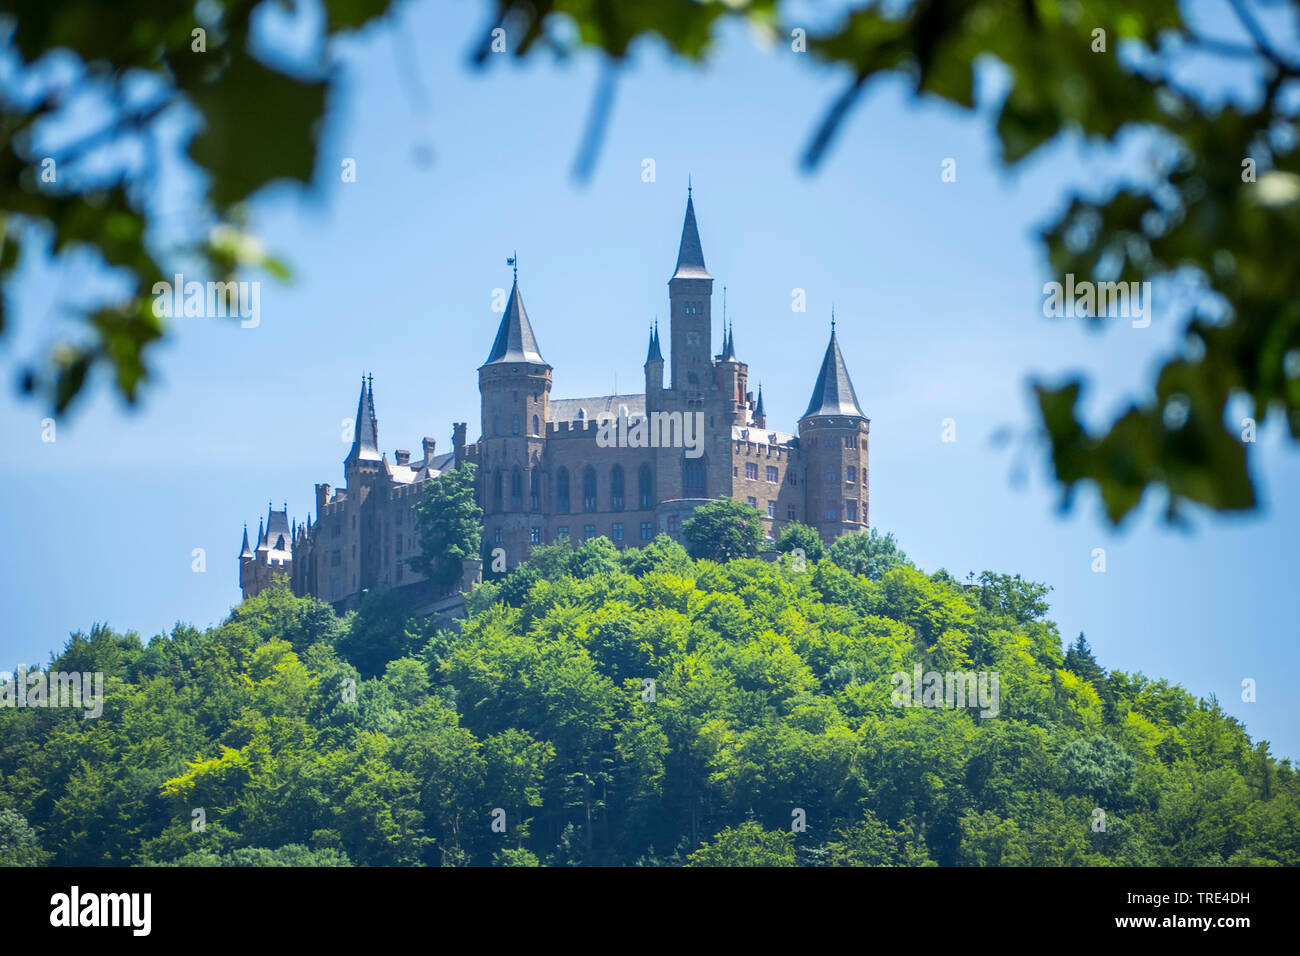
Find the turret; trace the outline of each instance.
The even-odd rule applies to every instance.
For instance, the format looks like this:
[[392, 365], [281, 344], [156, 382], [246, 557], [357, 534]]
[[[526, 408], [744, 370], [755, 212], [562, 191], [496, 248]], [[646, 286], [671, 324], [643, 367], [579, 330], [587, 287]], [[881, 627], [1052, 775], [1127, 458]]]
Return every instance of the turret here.
[[662, 410], [664, 379], [664, 360], [661, 349], [657, 320], [651, 328], [647, 355], [644, 367], [647, 412]]
[[763, 397], [762, 385], [760, 380], [757, 401], [753, 414], [753, 422], [755, 427], [759, 429], [766, 429], [766, 420]]
[[806, 483], [808, 519], [828, 542], [838, 535], [867, 528], [868, 486], [867, 481], [869, 421], [861, 410], [838, 343], [832, 318], [832, 332], [808, 408], [798, 422], [800, 443], [808, 469]]

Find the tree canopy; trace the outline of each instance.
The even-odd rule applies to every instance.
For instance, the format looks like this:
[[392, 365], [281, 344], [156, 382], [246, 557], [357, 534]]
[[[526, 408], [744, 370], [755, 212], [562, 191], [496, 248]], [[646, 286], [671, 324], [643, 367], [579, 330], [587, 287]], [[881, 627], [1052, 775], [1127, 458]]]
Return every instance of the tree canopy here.
[[[101, 626], [73, 636], [50, 668], [104, 672], [107, 698], [98, 720], [66, 708], [0, 708], [0, 863], [14, 865], [689, 865], [693, 866], [952, 865], [1300, 865], [1300, 778], [1219, 706], [1159, 679], [1099, 668], [1081, 640], [1065, 654], [1038, 584], [991, 571], [966, 588], [947, 575], [900, 564], [873, 580], [826, 557], [802, 569], [754, 559], [696, 560], [663, 535], [643, 549], [616, 550], [603, 539], [549, 549], [474, 593], [460, 628], [446, 631], [377, 602], [339, 619], [328, 606], [276, 587], [244, 602], [220, 625], [201, 631], [182, 624], [149, 640]], [[895, 675], [924, 671], [996, 672], [1001, 685], [998, 715], [983, 717], [970, 707], [900, 706], [891, 698]]]

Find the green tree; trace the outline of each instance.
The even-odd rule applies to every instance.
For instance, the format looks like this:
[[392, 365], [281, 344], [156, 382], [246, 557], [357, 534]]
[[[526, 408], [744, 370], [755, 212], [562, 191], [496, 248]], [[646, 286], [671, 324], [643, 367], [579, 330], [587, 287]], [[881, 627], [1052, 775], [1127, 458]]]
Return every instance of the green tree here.
[[910, 564], [906, 555], [898, 546], [892, 533], [882, 534], [874, 526], [867, 533], [841, 536], [831, 544], [828, 553], [830, 558], [835, 564], [851, 573], [864, 575], [873, 580], [878, 580], [894, 568]]
[[687, 865], [694, 867], [792, 867], [797, 865], [793, 833], [786, 831], [768, 831], [755, 821], [751, 820], [717, 833], [711, 843], [707, 842], [689, 855]]
[[788, 522], [776, 540], [776, 550], [787, 555], [796, 548], [801, 548], [807, 561], [814, 562], [821, 560], [825, 553], [825, 548], [819, 534], [811, 526], [798, 522]]
[[461, 463], [454, 469], [427, 483], [415, 508], [417, 538], [420, 551], [408, 561], [412, 569], [424, 575], [439, 592], [448, 589], [461, 578], [464, 559], [478, 557], [481, 545], [483, 511], [476, 500], [476, 466], [472, 463]]
[[763, 526], [759, 510], [745, 503], [725, 498], [699, 506], [690, 518], [682, 523], [682, 535], [691, 558], [721, 561], [754, 556], [763, 537]]

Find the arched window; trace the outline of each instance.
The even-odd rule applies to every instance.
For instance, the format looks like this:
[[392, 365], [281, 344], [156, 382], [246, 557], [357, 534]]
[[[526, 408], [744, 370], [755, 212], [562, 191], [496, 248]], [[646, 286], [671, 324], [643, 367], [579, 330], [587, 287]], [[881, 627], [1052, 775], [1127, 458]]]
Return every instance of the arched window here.
[[596, 501], [597, 493], [596, 474], [594, 468], [587, 466], [583, 473], [582, 483], [583, 509], [588, 512], [595, 512], [597, 506]]
[[493, 477], [493, 509], [498, 512], [504, 510], [503, 501], [503, 475], [501, 469], [495, 469]]
[[522, 475], [519, 469], [515, 468], [512, 472], [511, 477], [511, 510], [520, 510], [522, 507], [522, 485], [523, 487]]
[[530, 471], [529, 510], [535, 512], [539, 510], [540, 494], [540, 476], [538, 470], [534, 469]]
[[643, 510], [652, 508], [654, 503], [652, 472], [649, 463], [644, 463], [639, 467], [638, 478], [638, 491], [639, 507]]
[[539, 429], [539, 418], [536, 414], [532, 418], [532, 435], [536, 436], [540, 434]]
[[615, 464], [611, 472], [611, 511], [624, 511], [625, 498], [624, 473], [622, 466]]
[[520, 424], [519, 417], [516, 415], [512, 417], [512, 434], [516, 436], [520, 434]]
[[570, 510], [570, 488], [569, 473], [566, 468], [559, 468], [556, 477], [556, 504], [557, 512], [561, 514], [568, 514]]
[[705, 462], [702, 455], [699, 459], [683, 458], [683, 492], [686, 497], [706, 497], [705, 472]]

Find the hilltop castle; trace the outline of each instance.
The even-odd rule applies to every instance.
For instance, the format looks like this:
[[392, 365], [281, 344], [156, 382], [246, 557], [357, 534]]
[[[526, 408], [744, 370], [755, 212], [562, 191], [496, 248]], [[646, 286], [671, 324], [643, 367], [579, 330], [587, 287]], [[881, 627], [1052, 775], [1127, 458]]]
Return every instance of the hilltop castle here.
[[[662, 532], [679, 540], [681, 524], [703, 501], [731, 496], [759, 509], [769, 537], [796, 519], [815, 528], [824, 540], [867, 529], [869, 421], [858, 402], [834, 332], [834, 323], [808, 407], [797, 423], [797, 435], [768, 428], [760, 386], [757, 400], [748, 388], [749, 366], [738, 359], [734, 333], [724, 326], [721, 351], [711, 355], [713, 278], [706, 269], [692, 198], [689, 191], [676, 265], [670, 281], [670, 382], [665, 386], [665, 360], [657, 325], [650, 331], [643, 393], [553, 400], [552, 367], [544, 360], [520, 293], [517, 274], [490, 353], [478, 371], [482, 436], [469, 445], [466, 423], [454, 423], [451, 450], [438, 455], [433, 437], [422, 439], [422, 459], [413, 462], [409, 450], [395, 450], [393, 461], [380, 451], [372, 379], [362, 381], [352, 446], [344, 462], [345, 488], [316, 484], [315, 519], [290, 524], [287, 511], [269, 510], [251, 549], [246, 527], [240, 557], [240, 584], [245, 598], [259, 592], [277, 575], [288, 575], [295, 594], [315, 596], [340, 608], [353, 607], [363, 592], [410, 588], [418, 594], [423, 581], [406, 563], [418, 546], [413, 508], [425, 483], [465, 461], [477, 464], [485, 550], [503, 548], [510, 567], [527, 558], [533, 544], [606, 536], [618, 547], [643, 545]], [[661, 442], [636, 442], [648, 423]], [[634, 440], [610, 442], [609, 435], [629, 435]], [[421, 594], [426, 603], [446, 595]], [[466, 589], [474, 577], [467, 561]]]

